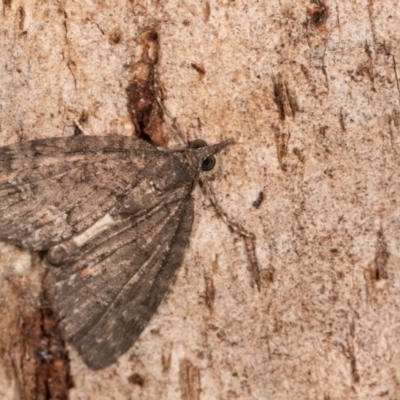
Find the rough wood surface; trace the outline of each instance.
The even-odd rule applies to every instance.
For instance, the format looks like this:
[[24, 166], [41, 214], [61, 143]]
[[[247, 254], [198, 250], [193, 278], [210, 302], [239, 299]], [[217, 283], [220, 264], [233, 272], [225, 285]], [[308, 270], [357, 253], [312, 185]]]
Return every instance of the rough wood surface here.
[[[157, 30], [160, 39], [159, 78], [166, 107], [190, 140], [200, 137], [212, 143], [232, 136], [238, 142], [216, 167], [212, 184], [224, 211], [257, 236], [257, 255], [261, 272], [261, 291], [253, 287], [243, 239], [230, 232], [199, 190], [195, 193], [195, 218], [193, 234], [177, 279], [155, 317], [130, 351], [116, 364], [98, 373], [88, 370], [73, 348], [68, 346], [73, 387], [69, 392], [70, 399], [347, 399], [400, 399], [400, 207], [400, 137], [399, 38], [400, 6], [398, 1], [321, 2], [314, 1], [155, 1], [49, 2], [10, 0], [0, 3], [0, 141], [2, 145], [35, 138], [74, 134], [74, 121], [83, 117], [85, 129], [95, 134], [135, 135], [126, 90], [132, 76], [131, 66], [142, 59], [141, 34], [148, 28]], [[38, 392], [31, 341], [39, 324], [42, 268], [39, 257], [2, 243], [0, 247], [0, 359], [0, 398], [56, 398], [50, 391]]]

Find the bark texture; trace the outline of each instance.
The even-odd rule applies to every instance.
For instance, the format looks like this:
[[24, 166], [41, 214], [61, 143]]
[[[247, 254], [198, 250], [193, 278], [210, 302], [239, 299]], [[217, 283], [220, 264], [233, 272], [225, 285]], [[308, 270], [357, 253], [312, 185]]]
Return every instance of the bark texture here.
[[[52, 2], [5, 0], [0, 5], [0, 141], [2, 145], [35, 138], [73, 135], [77, 119], [92, 134], [136, 135], [138, 127], [132, 121], [137, 87], [129, 86], [134, 78], [152, 79], [145, 67], [157, 63], [160, 86], [167, 109], [190, 140], [201, 137], [211, 144], [231, 136], [237, 141], [214, 171], [213, 189], [222, 207], [232, 219], [256, 235], [261, 291], [254, 286], [243, 239], [230, 231], [199, 190], [194, 194], [196, 214], [190, 244], [175, 282], [155, 316], [131, 350], [114, 365], [99, 372], [89, 371], [74, 349], [68, 346], [72, 381], [57, 393], [47, 378], [37, 373], [37, 343], [44, 339], [41, 286], [44, 271], [38, 255], [0, 243], [0, 399], [43, 399], [67, 396], [73, 400], [100, 399], [393, 399], [400, 398], [400, 91], [399, 81], [400, 35], [400, 1], [249, 1], [70, 1]], [[173, 131], [159, 129], [160, 109], [142, 118], [150, 137], [155, 131], [164, 145], [166, 131], [173, 145]], [[149, 47], [143, 46], [143, 32], [158, 32], [159, 57], [149, 55]]]

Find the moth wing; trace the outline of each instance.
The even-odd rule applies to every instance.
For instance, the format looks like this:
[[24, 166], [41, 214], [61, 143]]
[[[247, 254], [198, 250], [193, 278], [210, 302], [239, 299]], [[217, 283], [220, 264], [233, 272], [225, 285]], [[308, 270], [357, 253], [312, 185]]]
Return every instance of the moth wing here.
[[168, 288], [176, 270], [180, 264], [191, 232], [193, 220], [193, 202], [188, 185], [172, 203], [158, 205], [140, 218], [131, 217], [117, 223], [88, 242], [81, 248], [77, 260], [67, 262], [54, 270], [55, 278], [54, 307], [60, 319], [60, 324], [67, 340], [75, 345], [88, 366], [93, 369], [102, 369], [114, 363], [120, 355], [128, 350], [143, 330], [154, 313]]
[[144, 171], [153, 160], [155, 151], [159, 155], [160, 151], [144, 141], [124, 136], [104, 136], [100, 137], [80, 136], [63, 138], [52, 138], [29, 141], [0, 148], [0, 240], [5, 240], [32, 250], [44, 250], [75, 235], [91, 226], [104, 215], [117, 203], [119, 198], [128, 192], [144, 178]]

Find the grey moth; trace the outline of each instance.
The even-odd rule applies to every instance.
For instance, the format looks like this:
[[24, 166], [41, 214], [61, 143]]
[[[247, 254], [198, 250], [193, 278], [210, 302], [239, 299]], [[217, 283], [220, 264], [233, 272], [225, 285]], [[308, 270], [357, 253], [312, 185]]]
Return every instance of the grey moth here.
[[52, 272], [52, 304], [65, 339], [76, 347], [88, 366], [95, 370], [104, 368], [115, 362], [137, 339], [157, 309], [181, 261], [191, 232], [193, 220], [193, 200], [191, 194], [202, 172], [213, 167], [215, 154], [231, 144], [231, 140], [208, 146], [205, 142], [194, 142], [192, 146], [176, 150], [159, 149], [142, 140], [123, 136], [79, 136], [33, 140], [0, 148], [0, 239], [33, 251], [46, 251], [45, 260]]

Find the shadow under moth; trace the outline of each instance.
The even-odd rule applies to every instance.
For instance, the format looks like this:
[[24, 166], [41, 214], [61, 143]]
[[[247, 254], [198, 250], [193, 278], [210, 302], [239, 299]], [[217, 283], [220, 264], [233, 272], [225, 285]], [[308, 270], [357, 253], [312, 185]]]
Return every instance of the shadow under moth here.
[[52, 288], [52, 304], [65, 339], [76, 347], [88, 366], [95, 370], [104, 368], [117, 361], [118, 357], [128, 350], [139, 336], [157, 309], [182, 259], [192, 228], [194, 210], [191, 194], [202, 172], [212, 169], [215, 163], [214, 155], [233, 142], [229, 140], [209, 146], [203, 141], [194, 141], [189, 147], [175, 150], [160, 149], [142, 140], [123, 136], [80, 136], [33, 140], [0, 148], [0, 239], [33, 251], [46, 251], [45, 262], [51, 266]]

